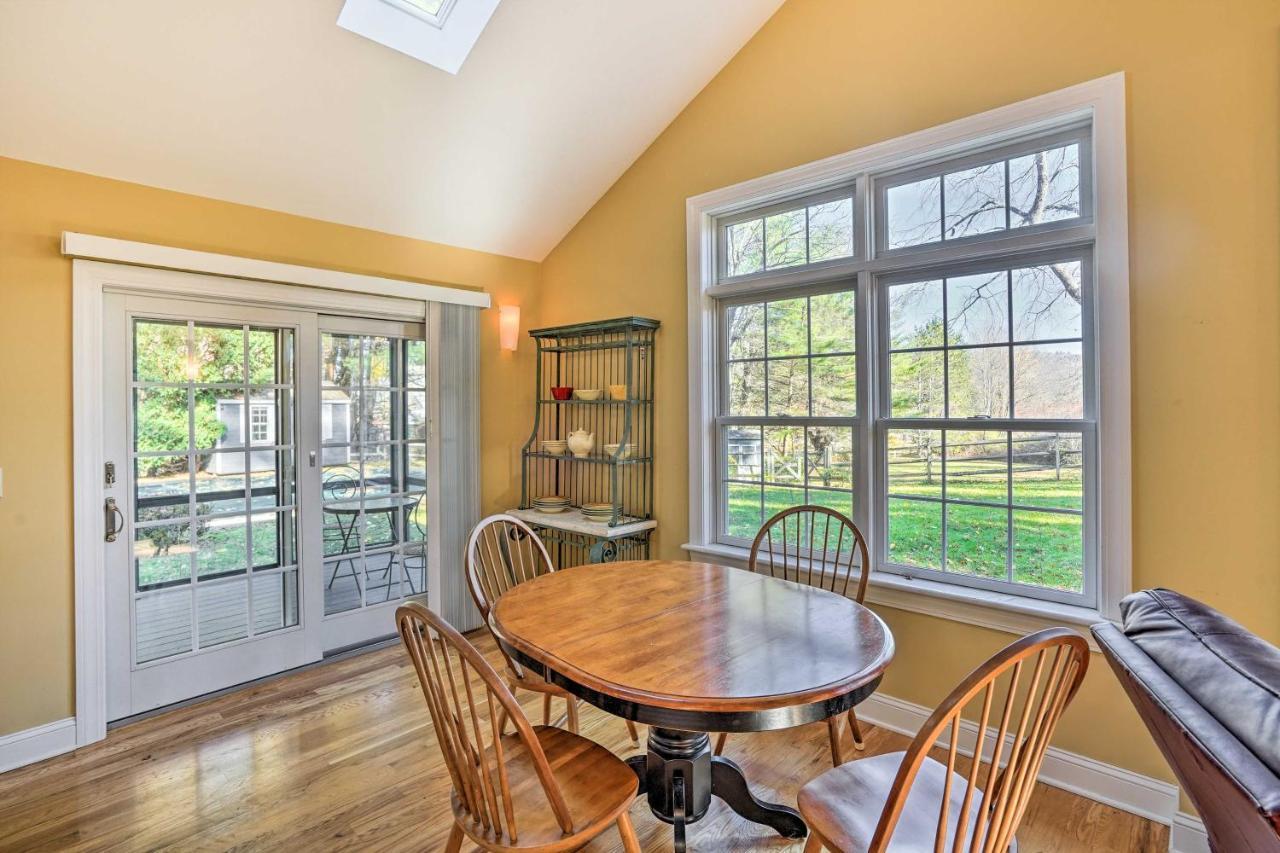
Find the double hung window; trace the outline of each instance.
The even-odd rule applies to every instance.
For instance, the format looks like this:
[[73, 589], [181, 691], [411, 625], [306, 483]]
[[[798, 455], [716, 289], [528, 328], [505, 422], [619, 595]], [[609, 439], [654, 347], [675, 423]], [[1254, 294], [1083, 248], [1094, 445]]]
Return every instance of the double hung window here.
[[774, 512], [807, 502], [850, 514], [869, 538], [876, 570], [1070, 604], [1097, 606], [1098, 449], [1094, 209], [1091, 122], [1076, 120], [946, 156], [913, 155], [910, 163], [843, 176], [833, 188], [716, 218], [714, 281], [710, 288], [716, 321], [715, 540], [720, 545], [745, 546]]

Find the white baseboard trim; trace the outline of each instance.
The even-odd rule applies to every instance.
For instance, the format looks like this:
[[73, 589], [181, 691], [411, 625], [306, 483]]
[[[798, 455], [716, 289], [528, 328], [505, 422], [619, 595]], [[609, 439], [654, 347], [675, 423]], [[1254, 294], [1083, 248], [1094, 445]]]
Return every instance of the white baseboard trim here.
[[1210, 848], [1204, 824], [1198, 817], [1184, 812], [1179, 811], [1174, 816], [1170, 832], [1170, 853], [1210, 853]]
[[[1178, 786], [1051, 746], [1042, 764], [1039, 781], [1165, 825], [1172, 824], [1178, 804]], [[904, 734], [914, 735], [933, 712], [930, 708], [882, 694], [876, 694], [858, 706], [858, 719]], [[978, 728], [976, 724], [967, 721], [962, 723], [959, 751], [967, 756], [972, 754]], [[992, 730], [986, 740], [985, 754], [989, 759], [996, 732]]]
[[76, 719], [71, 717], [0, 737], [0, 773], [76, 749]]

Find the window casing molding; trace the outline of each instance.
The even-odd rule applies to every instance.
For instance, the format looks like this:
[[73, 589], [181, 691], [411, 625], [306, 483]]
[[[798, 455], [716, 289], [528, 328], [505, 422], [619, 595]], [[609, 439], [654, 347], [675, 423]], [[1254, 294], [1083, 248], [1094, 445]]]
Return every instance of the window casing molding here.
[[[858, 383], [865, 381], [866, 350], [880, 343], [873, 324], [875, 279], [908, 267], [914, 271], [967, 258], [970, 240], [982, 240], [984, 255], [1014, 260], [1047, 250], [1092, 246], [1094, 288], [1093, 361], [1098, 371], [1093, 416], [1096, 426], [1094, 457], [1100, 475], [1092, 502], [1096, 512], [1094, 544], [1097, 564], [1095, 605], [1087, 607], [1010, 595], [1009, 590], [987, 591], [872, 572], [872, 588], [892, 589], [895, 608], [919, 599], [919, 611], [939, 615], [938, 601], [955, 600], [961, 621], [989, 623], [971, 618], [974, 608], [992, 608], [1079, 623], [1082, 613], [1117, 618], [1119, 600], [1131, 587], [1131, 511], [1127, 198], [1125, 171], [1124, 77], [1116, 74], [964, 119], [687, 199], [690, 432], [690, 551], [710, 555], [733, 553], [733, 547], [719, 544], [719, 361], [723, 345], [718, 300], [775, 292], [796, 284], [838, 280], [856, 274], [859, 341]], [[1027, 138], [1077, 134], [1087, 126], [1091, 151], [1081, 153], [1081, 169], [1092, 167], [1092, 216], [950, 241], [881, 251], [865, 213], [871, 209], [872, 173], [879, 183], [925, 172], [943, 160], [972, 156], [976, 162], [1012, 155]], [[783, 269], [725, 280], [718, 276], [718, 227], [736, 214], [748, 219], [766, 205], [786, 206], [852, 184], [854, 188], [854, 256], [828, 268]], [[861, 430], [855, 488], [863, 495], [875, 495], [868, 486], [880, 428]], [[875, 552], [882, 553], [882, 522], [876, 501], [859, 500], [855, 521], [872, 535]], [[879, 414], [878, 388], [860, 395], [860, 418]], [[1090, 208], [1082, 195], [1082, 214]]]

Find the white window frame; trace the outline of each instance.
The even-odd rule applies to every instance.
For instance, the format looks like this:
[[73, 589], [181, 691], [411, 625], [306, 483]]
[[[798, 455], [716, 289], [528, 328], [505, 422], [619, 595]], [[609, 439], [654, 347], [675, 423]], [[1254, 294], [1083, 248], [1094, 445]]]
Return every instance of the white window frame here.
[[[249, 408], [249, 444], [253, 446], [274, 444], [274, 404], [262, 403], [252, 403]], [[262, 438], [256, 437], [258, 425], [262, 427]], [[255, 417], [260, 414], [262, 416], [260, 420]]]
[[338, 26], [456, 76], [501, 0], [448, 0], [434, 16], [402, 0], [346, 0], [337, 20]]
[[[873, 318], [873, 281], [906, 265], [922, 266], [953, 261], [965, 253], [951, 241], [877, 252], [878, 242], [865, 215], [870, 208], [870, 175], [909, 174], [937, 162], [1015, 144], [1026, 138], [1089, 123], [1093, 148], [1080, 161], [1092, 164], [1093, 218], [993, 233], [978, 238], [992, 251], [1012, 254], [1092, 241], [1094, 260], [1094, 362], [1097, 367], [1096, 411], [1098, 479], [1096, 501], [1097, 606], [1080, 606], [873, 570], [869, 601], [1012, 632], [1031, 630], [1048, 623], [1086, 625], [1101, 618], [1118, 619], [1118, 602], [1131, 588], [1131, 512], [1128, 248], [1124, 76], [1118, 73], [1001, 108], [687, 199], [690, 443], [690, 553], [744, 565], [747, 549], [719, 544], [718, 433], [715, 420], [719, 395], [719, 299], [773, 291], [787, 286], [858, 275], [858, 317], [861, 325]], [[822, 269], [808, 267], [723, 280], [718, 277], [718, 227], [736, 214], [850, 184], [855, 184], [855, 249], [853, 261]], [[861, 480], [857, 522], [864, 530], [878, 531], [880, 511], [864, 471], [875, 456], [876, 429], [864, 429], [858, 451]], [[861, 417], [880, 413], [875, 380], [861, 400]], [[860, 337], [860, 384], [868, 345], [879, 345], [874, 329]]]

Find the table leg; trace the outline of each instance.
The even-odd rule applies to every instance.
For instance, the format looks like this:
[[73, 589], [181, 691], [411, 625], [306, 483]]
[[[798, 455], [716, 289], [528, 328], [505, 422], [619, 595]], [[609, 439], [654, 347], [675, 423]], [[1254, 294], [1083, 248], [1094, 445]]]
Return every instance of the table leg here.
[[[342, 515], [335, 513], [335, 518], [342, 535], [342, 541], [338, 555], [347, 554], [351, 536], [359, 520], [359, 514], [353, 514], [351, 524], [344, 526], [342, 522]], [[331, 589], [338, 575], [341, 566], [344, 562], [349, 563], [353, 579], [357, 587], [357, 591], [363, 593], [354, 563], [354, 559], [340, 559], [335, 562], [333, 572], [326, 588]]]
[[740, 768], [730, 760], [712, 755], [708, 734], [653, 727], [649, 728], [647, 754], [633, 757], [627, 762], [640, 780], [639, 790], [646, 795], [652, 812], [657, 818], [673, 826], [675, 851], [684, 852], [686, 827], [705, 816], [713, 795], [720, 798], [739, 815], [750, 821], [769, 826], [788, 838], [803, 838], [808, 830], [798, 812], [787, 807], [758, 800], [751, 793]]
[[761, 801], [752, 794], [742, 771], [735, 762], [721, 756], [714, 756], [712, 760], [712, 793], [723, 801], [740, 816], [753, 822], [769, 826], [784, 837], [797, 839], [807, 836], [807, 827], [798, 811], [783, 805]]

